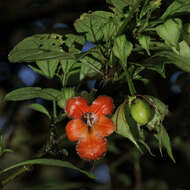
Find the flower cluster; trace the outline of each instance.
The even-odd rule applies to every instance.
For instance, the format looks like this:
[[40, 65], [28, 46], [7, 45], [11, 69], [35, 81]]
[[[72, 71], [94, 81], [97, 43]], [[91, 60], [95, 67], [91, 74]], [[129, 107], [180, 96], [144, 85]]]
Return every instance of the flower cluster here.
[[113, 102], [111, 98], [107, 96], [99, 96], [96, 100], [95, 99], [89, 107], [87, 102], [84, 98], [80, 97], [73, 97], [67, 100], [65, 111], [66, 111], [68, 117], [73, 118], [68, 123], [66, 127], [66, 132], [67, 136], [70, 141], [78, 141], [76, 148], [77, 152], [81, 158], [88, 160], [95, 160], [99, 159], [106, 153], [107, 149], [107, 142], [105, 137], [110, 135], [115, 129], [114, 125], [111, 119], [107, 118], [106, 115], [110, 115], [112, 112], [114, 107]]

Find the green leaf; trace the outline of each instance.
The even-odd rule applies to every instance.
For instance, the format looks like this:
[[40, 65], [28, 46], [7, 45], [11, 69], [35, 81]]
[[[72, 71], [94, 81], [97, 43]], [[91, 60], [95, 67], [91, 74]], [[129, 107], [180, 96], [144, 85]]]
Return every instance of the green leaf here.
[[103, 29], [103, 32], [104, 40], [107, 41], [111, 40], [116, 36], [117, 32], [117, 27], [116, 23], [112, 22], [108, 22], [110, 23], [106, 23]]
[[156, 31], [159, 36], [170, 46], [175, 46], [175, 48], [178, 44], [179, 38], [181, 34], [182, 28], [182, 21], [180, 19], [176, 18], [177, 19], [170, 19], [165, 22], [165, 23], [160, 25], [156, 27]]
[[28, 66], [35, 72], [41, 75], [43, 75], [42, 71], [39, 69], [31, 65]]
[[150, 96], [147, 95], [142, 97], [153, 107], [154, 111], [154, 115], [151, 121], [149, 121], [149, 123], [145, 126], [147, 126], [149, 130], [155, 129], [157, 126], [161, 125], [165, 117], [168, 113], [169, 112], [168, 110], [168, 106], [163, 103], [162, 101], [157, 98]]
[[39, 94], [39, 97], [43, 99], [52, 101], [56, 101], [61, 94], [61, 91], [51, 88], [44, 88], [46, 89], [42, 89]]
[[146, 69], [155, 71], [160, 74], [163, 78], [166, 78], [165, 71], [165, 64], [163, 63], [159, 63], [161, 64], [145, 64], [143, 65]]
[[81, 60], [81, 65], [80, 76], [80, 80], [84, 79], [86, 77], [94, 77], [99, 75], [103, 75], [103, 73], [101, 72], [102, 64], [103, 60], [104, 62], [102, 55], [98, 50], [99, 49], [95, 48], [96, 51], [91, 52], [90, 54], [86, 56], [82, 59]]
[[106, 2], [114, 6], [118, 11], [122, 12], [124, 8], [128, 6], [129, 4], [129, 0], [106, 0]]
[[183, 41], [179, 43], [179, 54], [180, 56], [190, 58], [190, 48], [186, 41]]
[[161, 154], [162, 154], [162, 147], [164, 147], [167, 151], [168, 154], [175, 164], [175, 161], [172, 151], [170, 139], [166, 130], [163, 125], [159, 125], [158, 127], [157, 125], [157, 132], [158, 132], [155, 136], [155, 137], [158, 141], [159, 142], [159, 146]]
[[35, 103], [27, 105], [27, 107], [39, 112], [43, 113], [49, 117], [50, 119], [50, 115], [48, 111], [43, 105]]
[[121, 63], [123, 67], [126, 67], [127, 59], [130, 54], [131, 54], [133, 47], [132, 43], [127, 40], [125, 35], [120, 35], [122, 36], [117, 37], [114, 42], [113, 51], [114, 55], [119, 59], [120, 59]]
[[[174, 64], [179, 68], [186, 72], [190, 72], [190, 58], [188, 57], [181, 56], [175, 53], [168, 51], [163, 51], [156, 55], [157, 56], [163, 57], [165, 58], [164, 63], [169, 64]], [[185, 50], [183, 49], [184, 44], [181, 44], [180, 47], [181, 49], [179, 53], [183, 54], [187, 54], [185, 53], [189, 50]]]
[[177, 14], [179, 14], [190, 13], [190, 1], [186, 0], [176, 0], [171, 4], [169, 5], [171, 6], [169, 6], [161, 17], [161, 19], [165, 19], [169, 17], [171, 17]]
[[65, 35], [66, 39], [64, 40], [64, 44], [65, 43], [67, 47], [72, 48], [74, 48], [80, 52], [80, 51], [82, 48], [85, 42], [85, 40], [84, 36], [80, 35], [71, 34], [67, 34]]
[[63, 43], [62, 36], [57, 34], [37, 34], [26, 38], [17, 44], [11, 52], [10, 52], [8, 57], [10, 62], [31, 62], [43, 60], [52, 59], [62, 58], [67, 59], [75, 59], [75, 55], [73, 55], [63, 51], [62, 47]]
[[16, 101], [27, 100], [39, 97], [40, 91], [41, 93], [41, 88], [37, 87], [23, 87], [25, 88], [20, 88], [12, 91], [7, 94], [4, 99], [4, 100], [9, 101]]
[[138, 143], [138, 131], [134, 129], [138, 128], [137, 127], [135, 121], [131, 118], [130, 114], [129, 107], [127, 104], [123, 103], [117, 109], [115, 113], [112, 118], [113, 121], [116, 127], [116, 133], [123, 136], [128, 139], [137, 147], [140, 152], [142, 152], [142, 151]]
[[86, 41], [87, 40], [91, 42], [95, 42], [94, 43], [102, 39], [103, 35], [103, 29], [106, 24], [110, 22], [110, 18], [114, 15], [110, 12], [102, 11], [94, 11], [96, 12], [88, 13], [83, 13], [80, 17], [80, 18], [75, 21], [74, 26], [77, 32], [82, 33], [84, 33], [86, 37]]
[[73, 66], [76, 62], [77, 61], [71, 60], [61, 60], [61, 64], [62, 70], [64, 74], [68, 74], [70, 70], [71, 70]]
[[6, 95], [4, 99], [7, 101], [18, 101], [27, 100], [40, 97], [41, 98], [47, 100], [54, 101], [52, 100], [57, 100], [58, 96], [60, 96], [61, 92], [61, 91], [54, 89], [50, 88], [42, 89], [38, 87], [26, 87], [18, 89], [17, 89], [10, 92]]
[[75, 89], [73, 88], [63, 88], [61, 92], [61, 95], [59, 96], [57, 102], [58, 100], [58, 106], [63, 109], [65, 108], [66, 103], [68, 99], [74, 96], [75, 96]]
[[139, 35], [138, 38], [138, 40], [143, 49], [145, 49], [148, 55], [150, 56], [149, 45], [150, 47], [150, 36], [144, 35]]
[[40, 69], [43, 75], [47, 77], [48, 78], [53, 78], [54, 76], [59, 63], [59, 60], [57, 59], [54, 59], [50, 60], [46, 60], [40, 61], [36, 61], [36, 63]]
[[84, 170], [78, 168], [69, 162], [60, 160], [50, 159], [42, 158], [44, 159], [37, 159], [29, 160], [21, 162], [9, 167], [4, 169], [0, 171], [0, 174], [2, 174], [8, 171], [16, 168], [19, 167], [27, 165], [41, 165], [54, 166], [70, 168], [78, 171], [84, 174], [93, 179], [96, 177], [90, 172], [88, 172]]

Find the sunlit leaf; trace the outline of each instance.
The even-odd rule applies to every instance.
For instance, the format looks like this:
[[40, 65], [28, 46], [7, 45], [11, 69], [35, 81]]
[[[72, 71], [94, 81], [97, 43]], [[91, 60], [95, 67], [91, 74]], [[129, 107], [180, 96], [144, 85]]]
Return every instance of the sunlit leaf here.
[[182, 28], [182, 21], [180, 19], [176, 18], [177, 19], [170, 19], [165, 22], [165, 23], [160, 25], [156, 27], [156, 31], [157, 33], [168, 45], [173, 46], [177, 46], [179, 38], [181, 34]]

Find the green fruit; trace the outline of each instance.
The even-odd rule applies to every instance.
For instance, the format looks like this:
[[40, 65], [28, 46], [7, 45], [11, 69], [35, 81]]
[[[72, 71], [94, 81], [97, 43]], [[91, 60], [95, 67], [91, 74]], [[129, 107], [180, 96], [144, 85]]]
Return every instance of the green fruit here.
[[152, 119], [153, 115], [153, 110], [149, 104], [144, 100], [140, 98], [136, 98], [136, 99], [132, 101], [130, 108], [130, 111], [131, 115], [135, 121], [141, 125], [145, 125], [146, 124]]

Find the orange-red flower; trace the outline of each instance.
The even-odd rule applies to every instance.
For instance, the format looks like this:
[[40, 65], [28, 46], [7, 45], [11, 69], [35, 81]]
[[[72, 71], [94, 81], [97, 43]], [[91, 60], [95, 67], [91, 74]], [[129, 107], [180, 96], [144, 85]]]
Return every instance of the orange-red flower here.
[[87, 160], [94, 160], [99, 159], [106, 153], [107, 149], [107, 142], [105, 137], [110, 135], [115, 129], [114, 125], [111, 119], [110, 119], [105, 116], [112, 113], [114, 107], [113, 102], [111, 98], [107, 96], [99, 96], [96, 100], [95, 99], [89, 107], [87, 102], [84, 98], [80, 97], [73, 97], [69, 99], [66, 104], [66, 108], [65, 110], [68, 116], [74, 120], [69, 121], [66, 127], [66, 132], [67, 136], [70, 141], [78, 141], [77, 144], [76, 149], [80, 157]]

